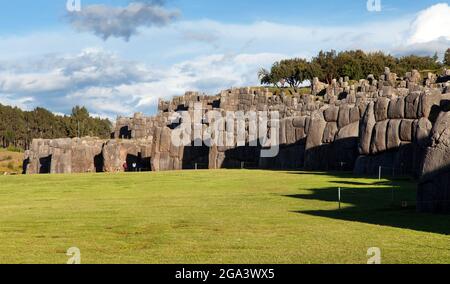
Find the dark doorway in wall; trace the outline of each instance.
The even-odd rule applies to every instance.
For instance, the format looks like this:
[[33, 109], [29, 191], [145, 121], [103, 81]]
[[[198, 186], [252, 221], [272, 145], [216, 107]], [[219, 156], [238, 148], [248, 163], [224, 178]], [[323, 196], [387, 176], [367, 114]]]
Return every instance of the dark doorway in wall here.
[[40, 164], [39, 171], [40, 174], [49, 174], [51, 170], [51, 165], [52, 155], [48, 155], [50, 156], [44, 157], [39, 159]]
[[127, 167], [127, 171], [130, 172], [137, 172], [138, 170], [138, 165], [137, 167], [138, 160], [138, 156], [133, 155], [129, 154], [128, 154], [126, 159]]
[[133, 138], [131, 137], [132, 132], [129, 128], [128, 126], [123, 126], [125, 127], [120, 128], [119, 137], [121, 139], [129, 139]]
[[214, 109], [220, 108], [221, 100], [219, 99], [220, 100], [215, 100], [210, 104], [213, 108]]
[[223, 163], [222, 168], [229, 169], [257, 169], [259, 166], [259, 161], [261, 149], [262, 148], [258, 147], [242, 146], [244, 147], [238, 147], [230, 149], [225, 152], [225, 158]]
[[201, 169], [208, 169], [209, 167], [209, 154], [210, 148], [204, 145], [196, 147], [194, 146], [188, 146], [184, 147], [184, 151], [182, 164], [182, 168], [186, 170]]
[[151, 171], [151, 157], [143, 158], [141, 153], [138, 153], [138, 156], [134, 155], [128, 154], [126, 159], [127, 167], [128, 167], [127, 171], [130, 172], [146, 172]]
[[186, 106], [182, 104], [180, 105], [178, 105], [176, 110], [174, 111], [176, 112], [187, 111], [189, 110], [189, 106]]
[[30, 162], [30, 159], [28, 158], [24, 160], [23, 163], [22, 170], [22, 174], [26, 174], [27, 172], [27, 168]]
[[94, 163], [95, 169], [97, 173], [100, 173], [104, 171], [104, 164], [103, 155], [100, 153], [94, 157]]

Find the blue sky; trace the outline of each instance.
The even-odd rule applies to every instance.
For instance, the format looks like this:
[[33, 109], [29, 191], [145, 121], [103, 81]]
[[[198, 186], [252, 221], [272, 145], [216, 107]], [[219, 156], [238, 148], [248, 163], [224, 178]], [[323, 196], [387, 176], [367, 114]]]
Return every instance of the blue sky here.
[[[413, 14], [434, 4], [446, 1], [420, 0], [413, 1], [407, 0], [388, 0], [382, 1], [385, 11], [381, 13], [371, 13], [366, 10], [366, 2], [362, 0], [337, 1], [333, 0], [313, 1], [307, 0], [287, 0], [283, 1], [263, 0], [234, 0], [222, 1], [200, 0], [168, 0], [165, 6], [181, 9], [184, 20], [213, 19], [221, 22], [248, 23], [255, 21], [267, 20], [281, 23], [304, 24], [332, 24], [340, 23], [357, 24], [363, 21], [386, 19], [393, 19], [403, 15]], [[62, 20], [66, 12], [65, 8], [66, 0], [42, 0], [38, 1], [21, 0], [3, 1], [0, 11], [0, 34], [9, 34], [19, 32], [29, 32], [33, 30], [59, 28], [65, 24]], [[130, 1], [122, 0], [82, 0], [83, 5], [97, 4], [101, 3], [116, 6], [125, 5]]]
[[16, 1], [3, 1], [0, 11], [0, 103], [14, 105], [28, 110], [41, 105], [57, 113], [67, 113], [75, 103], [86, 105], [92, 113], [102, 116], [131, 115], [135, 110], [149, 114], [154, 113], [158, 98], [169, 98], [189, 90], [203, 91], [211, 94], [226, 88], [257, 84], [256, 71], [262, 67], [268, 67], [275, 60], [295, 56], [309, 58], [322, 49], [363, 49], [367, 51], [381, 50], [397, 55], [412, 53], [421, 54], [442, 53], [450, 44], [450, 9], [448, 1], [416, 0], [381, 0], [381, 12], [367, 11], [367, 0], [336, 1], [332, 0], [317, 1], [289, 0], [271, 1], [267, 0], [227, 1], [195, 0], [103, 0], [81, 0], [82, 8], [79, 12], [66, 11], [66, 0]]

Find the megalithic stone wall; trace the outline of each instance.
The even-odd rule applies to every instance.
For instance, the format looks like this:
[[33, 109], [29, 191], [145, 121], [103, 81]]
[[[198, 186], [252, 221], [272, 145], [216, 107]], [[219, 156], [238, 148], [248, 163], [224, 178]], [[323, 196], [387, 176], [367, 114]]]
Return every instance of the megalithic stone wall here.
[[[439, 153], [447, 154], [445, 135], [439, 136], [440, 131], [447, 122], [447, 117], [440, 112], [448, 111], [450, 70], [442, 76], [428, 74], [422, 79], [420, 73], [414, 70], [401, 78], [387, 69], [377, 80], [371, 74], [367, 79], [351, 84], [347, 77], [324, 84], [314, 78], [310, 94], [274, 94], [267, 88], [242, 88], [225, 90], [214, 96], [209, 96], [195, 92], [187, 92], [184, 96], [176, 97], [169, 101], [159, 101], [157, 114], [149, 118], [139, 113], [130, 118], [118, 117], [111, 139], [106, 141], [93, 138], [74, 139], [34, 140], [25, 160], [25, 173], [47, 173], [117, 172], [129, 170], [131, 165], [137, 165], [131, 170], [146, 170], [159, 171], [204, 168], [214, 169], [225, 168], [296, 169], [317, 170], [352, 170], [357, 174], [376, 174], [379, 166], [395, 169], [399, 173], [422, 176], [419, 199], [429, 198], [431, 194], [442, 193], [441, 186], [429, 178], [436, 171], [436, 177], [445, 179], [447, 174], [437, 170], [446, 167], [449, 163], [446, 158], [439, 160]], [[195, 105], [200, 105], [203, 118], [200, 126], [205, 130], [211, 123], [207, 115], [214, 110], [223, 114], [234, 111], [249, 112], [278, 112], [280, 116], [278, 138], [280, 147], [278, 156], [270, 158], [261, 158], [262, 145], [250, 146], [248, 121], [245, 130], [246, 143], [238, 147], [236, 134], [228, 133], [226, 127], [222, 126], [216, 134], [221, 140], [233, 141], [229, 146], [174, 146], [170, 138], [181, 122], [173, 121], [173, 117], [179, 112], [193, 113]], [[266, 135], [270, 136], [270, 124]]]
[[102, 166], [103, 160], [101, 156], [104, 141], [94, 138], [87, 138], [77, 139], [59, 139], [49, 140], [37, 139], [33, 140], [30, 150], [26, 152], [24, 164], [25, 172], [29, 174], [43, 174], [91, 172], [99, 171]]
[[424, 144], [429, 136], [432, 127], [437, 115], [441, 109], [441, 103], [447, 96], [442, 94], [442, 89], [431, 89], [418, 92], [414, 92], [404, 97], [400, 97], [389, 99], [382, 96], [369, 104], [360, 123], [359, 144], [358, 149], [360, 156], [358, 159], [354, 170], [355, 174], [375, 174], [380, 166], [394, 170], [401, 174], [412, 174], [418, 176], [424, 149]]

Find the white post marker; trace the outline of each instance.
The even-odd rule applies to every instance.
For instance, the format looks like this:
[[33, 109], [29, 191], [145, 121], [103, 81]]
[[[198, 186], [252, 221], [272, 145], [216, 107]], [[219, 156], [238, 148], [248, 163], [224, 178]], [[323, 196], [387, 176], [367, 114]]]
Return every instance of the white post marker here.
[[383, 167], [379, 166], [379, 180], [381, 180], [381, 174], [382, 168]]
[[341, 208], [341, 188], [338, 188], [338, 197], [339, 207], [339, 211]]

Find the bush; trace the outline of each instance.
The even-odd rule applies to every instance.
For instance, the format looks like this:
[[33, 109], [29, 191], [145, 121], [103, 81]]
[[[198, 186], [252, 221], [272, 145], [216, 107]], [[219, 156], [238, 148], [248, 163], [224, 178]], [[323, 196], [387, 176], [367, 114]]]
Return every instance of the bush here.
[[15, 152], [19, 153], [23, 152], [23, 150], [17, 147], [13, 146], [10, 146], [6, 149], [11, 152]]
[[10, 170], [14, 170], [15, 169], [14, 164], [12, 161], [8, 163], [7, 168]]

